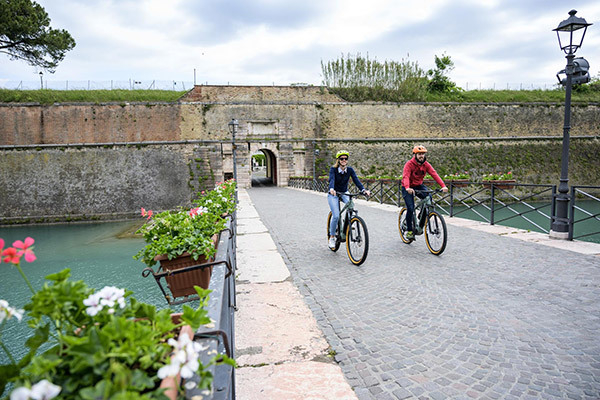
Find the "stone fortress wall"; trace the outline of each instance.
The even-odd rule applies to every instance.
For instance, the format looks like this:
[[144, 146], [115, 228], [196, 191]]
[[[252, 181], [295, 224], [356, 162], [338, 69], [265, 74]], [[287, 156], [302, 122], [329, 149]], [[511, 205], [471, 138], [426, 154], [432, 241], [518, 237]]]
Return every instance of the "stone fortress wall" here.
[[[239, 122], [236, 138], [237, 176], [241, 186], [250, 187], [250, 156], [260, 150], [271, 157], [271, 174], [277, 185], [284, 186], [291, 175], [311, 176], [314, 162], [318, 174], [325, 173], [337, 148], [348, 148], [353, 154], [352, 163], [362, 175], [398, 174], [399, 165], [407, 158], [414, 143], [423, 143], [431, 149], [430, 158], [438, 170], [470, 169], [475, 174], [508, 168], [519, 171], [520, 177], [530, 183], [558, 182], [564, 109], [563, 104], [347, 103], [320, 87], [197, 86], [176, 103], [38, 104], [0, 104], [0, 185], [20, 187], [16, 192], [0, 194], [0, 221], [42, 221], [53, 215], [58, 220], [127, 215], [137, 213], [140, 207], [166, 209], [188, 204], [197, 192], [233, 174], [231, 134], [227, 126], [233, 117]], [[573, 180], [581, 184], [598, 184], [600, 169], [600, 105], [573, 106], [572, 117]]]

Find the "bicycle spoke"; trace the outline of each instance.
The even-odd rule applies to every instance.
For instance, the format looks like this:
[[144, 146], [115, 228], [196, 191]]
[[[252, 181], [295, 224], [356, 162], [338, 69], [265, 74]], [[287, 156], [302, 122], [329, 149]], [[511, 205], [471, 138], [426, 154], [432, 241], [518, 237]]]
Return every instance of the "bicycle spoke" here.
[[361, 265], [366, 259], [368, 251], [368, 232], [365, 224], [361, 217], [356, 216], [351, 219], [347, 231], [346, 246], [349, 258], [354, 265]]

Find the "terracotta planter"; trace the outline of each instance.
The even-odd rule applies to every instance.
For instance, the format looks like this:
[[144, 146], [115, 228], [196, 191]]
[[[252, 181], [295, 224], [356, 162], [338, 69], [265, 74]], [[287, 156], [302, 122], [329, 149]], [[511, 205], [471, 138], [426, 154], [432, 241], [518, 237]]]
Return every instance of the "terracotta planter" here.
[[486, 188], [491, 189], [492, 184], [493, 184], [495, 188], [507, 190], [508, 189], [513, 189], [514, 185], [513, 184], [517, 181], [515, 180], [490, 180], [492, 181], [487, 181], [482, 184]]
[[437, 182], [435, 180], [431, 179], [424, 179], [423, 182], [424, 185], [429, 186], [433, 185], [437, 185], [439, 186]]
[[[174, 298], [197, 294], [193, 286], [199, 286], [204, 289], [208, 289], [209, 284], [212, 273], [212, 266], [208, 266], [203, 268], [199, 268], [188, 272], [171, 275], [165, 277], [168, 286]], [[214, 259], [201, 256], [195, 261], [189, 253], [184, 253], [182, 256], [169, 260], [166, 255], [155, 256], [155, 260], [160, 262], [160, 270], [165, 272], [177, 270], [210, 262]], [[219, 235], [214, 235], [213, 242], [217, 244]]]
[[[181, 378], [178, 374], [176, 377], [167, 377], [161, 381], [160, 388], [166, 388], [166, 391], [164, 393], [168, 398], [172, 400], [176, 400], [178, 396], [178, 387], [180, 386]], [[187, 335], [192, 340], [194, 333], [189, 325], [185, 325], [181, 327], [179, 334], [179, 338], [182, 335]], [[180, 322], [181, 313], [171, 314], [172, 322], [176, 324]]]
[[451, 182], [453, 186], [458, 187], [466, 187], [468, 186], [466, 182], [469, 182], [469, 179], [454, 179], [452, 180], [446, 180], [446, 182]]

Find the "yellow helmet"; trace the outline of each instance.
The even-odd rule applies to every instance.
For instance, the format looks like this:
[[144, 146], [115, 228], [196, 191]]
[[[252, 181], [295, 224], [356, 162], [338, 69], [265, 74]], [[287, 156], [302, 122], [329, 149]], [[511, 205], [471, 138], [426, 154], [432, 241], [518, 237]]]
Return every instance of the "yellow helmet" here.
[[413, 154], [420, 153], [427, 153], [427, 150], [424, 146], [420, 145], [416, 145], [415, 147], [414, 145], [412, 152]]
[[345, 156], [349, 157], [349, 152], [346, 150], [342, 150], [338, 151], [336, 155], [336, 159], [344, 155], [347, 155]]

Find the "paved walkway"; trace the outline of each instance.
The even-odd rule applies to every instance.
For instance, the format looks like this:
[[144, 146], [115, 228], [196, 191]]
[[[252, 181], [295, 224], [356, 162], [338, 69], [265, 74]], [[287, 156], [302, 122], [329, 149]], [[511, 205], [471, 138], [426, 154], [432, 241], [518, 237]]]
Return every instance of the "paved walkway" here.
[[326, 399], [349, 398], [370, 399], [443, 398], [522, 399], [547, 398], [600, 399], [600, 245], [556, 241], [510, 228], [496, 227], [448, 217], [449, 246], [441, 257], [430, 255], [421, 236], [409, 246], [401, 242], [396, 229], [397, 207], [357, 201], [359, 210], [369, 226], [370, 244], [368, 260], [359, 268], [350, 263], [343, 248], [335, 254], [326, 247], [325, 220], [328, 210], [324, 194], [276, 187], [241, 190], [238, 247], [238, 312], [236, 316], [236, 358], [242, 367], [237, 370], [237, 394], [239, 399]]

